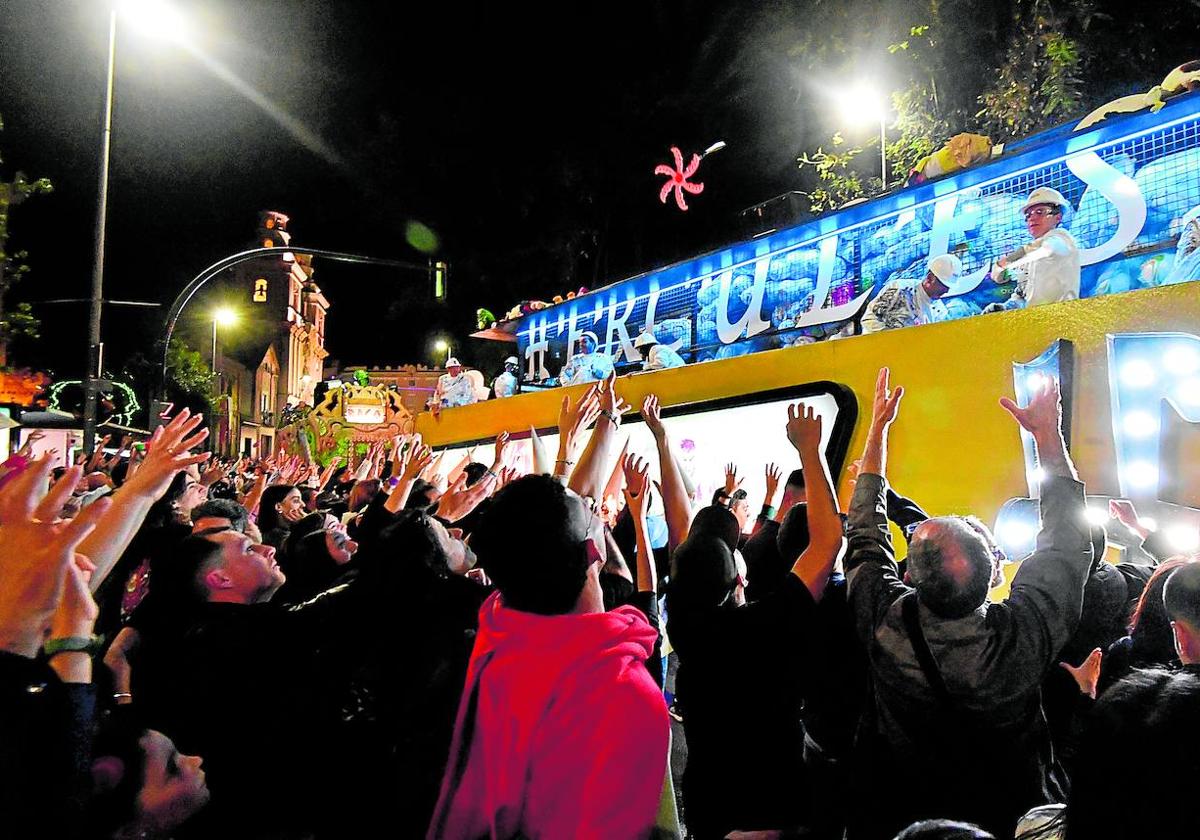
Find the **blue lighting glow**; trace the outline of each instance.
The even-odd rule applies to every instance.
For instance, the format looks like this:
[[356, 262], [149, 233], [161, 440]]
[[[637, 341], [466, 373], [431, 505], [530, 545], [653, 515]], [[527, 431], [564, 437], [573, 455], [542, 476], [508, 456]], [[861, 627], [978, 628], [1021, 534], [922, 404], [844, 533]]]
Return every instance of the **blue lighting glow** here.
[[1121, 493], [1131, 498], [1156, 502], [1161, 470], [1167, 467], [1161, 463], [1161, 431], [1164, 411], [1173, 411], [1189, 422], [1200, 422], [1200, 380], [1193, 375], [1196, 364], [1200, 364], [1200, 337], [1185, 333], [1137, 333], [1108, 335], [1108, 363], [1113, 432]]
[[[1008, 153], [988, 163], [718, 250], [643, 274], [521, 318], [517, 326], [519, 351], [541, 378], [557, 374], [573, 341], [587, 329], [618, 362], [637, 359], [631, 341], [646, 328], [693, 363], [821, 340], [838, 333], [889, 280], [922, 278], [929, 257], [953, 251], [963, 262], [963, 273], [944, 300], [949, 318], [969, 317], [1011, 294], [1012, 286], [993, 283], [988, 273], [994, 260], [1029, 240], [1020, 209], [1031, 189], [1046, 186], [1059, 190], [1071, 204], [1063, 224], [1081, 245], [1081, 298], [1200, 279], [1200, 253], [1178, 245], [1183, 218], [1200, 204], [1200, 94], [1173, 97], [1161, 111], [1114, 116], [1080, 133], [1063, 126], [1008, 145]], [[1165, 372], [1194, 374], [1200, 371], [1200, 353], [1166, 359]], [[1154, 384], [1136, 364], [1129, 375], [1148, 389]], [[1161, 356], [1151, 366], [1161, 376]]]

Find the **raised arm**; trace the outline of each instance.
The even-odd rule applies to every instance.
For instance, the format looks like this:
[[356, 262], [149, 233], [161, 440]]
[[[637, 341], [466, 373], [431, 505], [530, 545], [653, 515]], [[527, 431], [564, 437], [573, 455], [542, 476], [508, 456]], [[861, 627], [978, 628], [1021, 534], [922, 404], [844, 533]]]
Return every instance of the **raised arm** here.
[[821, 449], [822, 420], [809, 405], [797, 404], [788, 407], [787, 436], [799, 455], [805, 473], [808, 502], [809, 545], [795, 562], [791, 571], [804, 582], [815, 601], [821, 598], [843, 543], [842, 524], [828, 467]]
[[873, 637], [876, 625], [887, 608], [906, 588], [899, 577], [887, 517], [885, 478], [890, 427], [896, 418], [904, 388], [890, 389], [890, 371], [883, 367], [878, 375], [867, 439], [849, 511], [849, 540], [846, 561], [850, 600], [859, 639], [867, 640]]
[[1046, 475], [1041, 487], [1040, 502], [1042, 525], [1033, 555], [1024, 561], [1014, 578], [1008, 603], [1022, 632], [1023, 648], [1035, 659], [1050, 662], [1077, 627], [1082, 607], [1083, 590], [1092, 561], [1090, 533], [1085, 514], [1086, 506], [1083, 486], [1067, 451], [1061, 430], [1061, 406], [1058, 381], [1049, 377], [1043, 387], [1032, 394], [1027, 407], [1021, 408], [1008, 398], [1001, 398], [1001, 404], [1034, 439], [1040, 464]]
[[396, 470], [389, 481], [395, 480], [395, 484], [390, 488], [385, 508], [388, 512], [395, 514], [403, 510], [416, 479], [434, 459], [430, 447], [417, 444], [405, 447], [395, 465]]
[[[557, 457], [552, 467], [553, 476], [562, 483], [566, 483], [579, 456], [583, 435], [600, 416], [600, 408], [598, 386], [592, 386], [573, 404], [569, 395], [564, 396], [561, 403], [558, 422], [559, 440]], [[536, 471], [538, 456], [535, 448], [534, 457], [534, 466]], [[540, 442], [531, 445], [539, 446]]]
[[635, 455], [629, 455], [624, 458], [622, 465], [626, 483], [624, 493], [628, 509], [634, 525], [636, 540], [636, 584], [639, 592], [656, 592], [657, 582], [657, 573], [648, 534], [647, 514], [649, 503], [648, 463]]
[[641, 416], [654, 437], [658, 454], [665, 517], [668, 528], [668, 547], [672, 552], [685, 540], [688, 534], [692, 514], [689, 494], [682, 472], [673, 454], [665, 426], [662, 422], [658, 397], [649, 394], [643, 403]]
[[208, 460], [210, 453], [191, 454], [190, 450], [208, 438], [208, 430], [200, 427], [203, 421], [202, 415], [191, 416], [186, 408], [166, 425], [156, 429], [148, 445], [148, 451], [140, 469], [112, 496], [113, 506], [97, 523], [96, 527], [80, 546], [80, 552], [89, 557], [96, 567], [88, 583], [94, 593], [132, 541], [154, 502], [165, 493], [176, 474], [194, 464], [200, 464]]
[[568, 487], [581, 496], [590, 497], [600, 502], [606, 477], [605, 469], [611, 458], [611, 452], [616, 430], [620, 426], [622, 414], [630, 408], [615, 392], [615, 372], [600, 383], [599, 394], [600, 415], [596, 422], [596, 426], [568, 482]]

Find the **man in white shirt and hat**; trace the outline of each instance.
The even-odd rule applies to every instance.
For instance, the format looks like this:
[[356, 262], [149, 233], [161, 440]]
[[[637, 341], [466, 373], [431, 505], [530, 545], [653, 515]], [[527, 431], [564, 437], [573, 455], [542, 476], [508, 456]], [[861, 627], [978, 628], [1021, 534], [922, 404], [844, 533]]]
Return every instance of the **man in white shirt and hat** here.
[[861, 320], [863, 334], [901, 327], [921, 325], [946, 320], [947, 312], [940, 300], [950, 289], [955, 279], [962, 269], [961, 262], [954, 254], [944, 254], [932, 258], [928, 263], [926, 276], [918, 282], [912, 279], [898, 278], [886, 284], [875, 298], [867, 307]]
[[446, 364], [447, 373], [440, 376], [437, 383], [434, 399], [435, 406], [444, 407], [452, 407], [468, 405], [477, 402], [477, 398], [471, 378], [466, 375], [460, 362], [456, 357], [449, 357]]
[[986, 313], [1079, 299], [1081, 266], [1079, 246], [1073, 236], [1061, 226], [1068, 203], [1059, 191], [1046, 187], [1039, 187], [1031, 192], [1023, 208], [1026, 227], [1033, 240], [996, 261], [997, 268], [1007, 269], [1017, 275], [1017, 288], [1006, 302], [991, 304], [982, 311]]
[[614, 369], [612, 357], [605, 353], [598, 352], [598, 339], [594, 333], [585, 330], [577, 340], [577, 352], [570, 357], [560, 373], [560, 384], [564, 386], [574, 385], [604, 380]]
[[680, 367], [684, 366], [685, 362], [675, 350], [668, 346], [659, 343], [655, 335], [649, 330], [645, 330], [634, 340], [634, 346], [643, 356], [643, 371], [649, 371]]
[[509, 356], [504, 361], [504, 372], [497, 376], [493, 383], [493, 390], [497, 398], [503, 398], [515, 395], [519, 391], [520, 380], [517, 372], [519, 368], [519, 362], [516, 356]]

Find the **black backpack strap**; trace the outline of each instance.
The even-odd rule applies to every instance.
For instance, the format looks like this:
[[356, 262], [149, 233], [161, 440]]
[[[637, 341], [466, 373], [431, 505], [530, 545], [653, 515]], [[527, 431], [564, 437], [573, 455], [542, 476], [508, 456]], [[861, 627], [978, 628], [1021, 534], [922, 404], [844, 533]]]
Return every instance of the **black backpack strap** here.
[[918, 662], [936, 699], [948, 710], [955, 711], [956, 705], [949, 693], [936, 662], [931, 652], [919, 621], [919, 604], [916, 591], [912, 591], [901, 599], [901, 609], [903, 621]]

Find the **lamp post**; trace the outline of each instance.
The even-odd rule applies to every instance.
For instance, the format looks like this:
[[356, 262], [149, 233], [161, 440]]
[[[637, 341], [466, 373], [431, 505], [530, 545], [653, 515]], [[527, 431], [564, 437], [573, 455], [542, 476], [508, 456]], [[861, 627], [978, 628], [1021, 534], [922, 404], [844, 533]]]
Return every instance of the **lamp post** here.
[[[101, 131], [99, 184], [94, 235], [94, 251], [88, 327], [88, 357], [84, 380], [85, 399], [83, 449], [90, 452], [94, 445], [97, 416], [97, 381], [101, 374], [102, 362], [101, 323], [103, 304], [103, 284], [114, 92], [118, 9], [115, 5], [110, 9], [103, 119]], [[148, 34], [169, 40], [180, 40], [183, 31], [182, 19], [161, 0], [123, 0], [120, 13]]]
[[838, 95], [843, 118], [854, 124], [878, 121], [879, 127], [881, 174], [881, 184], [887, 189], [886, 132], [886, 123], [888, 111], [884, 97], [873, 87], [865, 83], [855, 86], [848, 94]]

